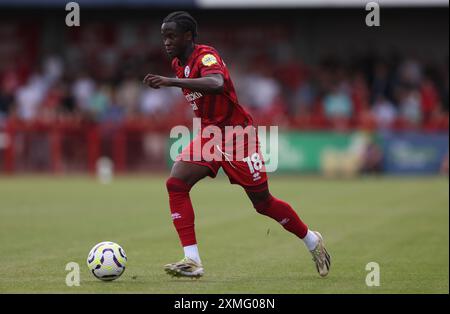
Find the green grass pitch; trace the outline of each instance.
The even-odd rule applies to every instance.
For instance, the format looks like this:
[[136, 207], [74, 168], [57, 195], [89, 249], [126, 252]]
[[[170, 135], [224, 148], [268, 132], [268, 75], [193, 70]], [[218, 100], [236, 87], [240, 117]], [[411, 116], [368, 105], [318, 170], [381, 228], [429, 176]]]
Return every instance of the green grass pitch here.
[[[449, 204], [448, 179], [441, 177], [366, 178], [350, 180], [327, 180], [317, 177], [289, 176], [272, 176], [270, 183], [272, 194], [291, 203], [298, 213], [311, 228], [322, 233], [332, 258], [332, 268], [328, 278], [320, 278], [303, 243], [270, 219], [256, 213], [240, 187], [232, 185], [222, 176], [214, 180], [208, 178], [194, 187], [191, 194], [196, 214], [197, 235], [206, 274], [199, 280], [169, 278], [163, 271], [162, 264], [176, 261], [183, 256], [170, 217], [164, 177], [119, 177], [111, 185], [101, 185], [92, 177], [0, 177], [0, 293], [285, 293], [449, 293]], [[86, 265], [87, 254], [93, 245], [106, 240], [118, 242], [125, 250], [129, 259], [126, 271], [121, 278], [112, 282], [101, 282], [90, 274]], [[81, 268], [81, 286], [67, 288], [65, 265], [73, 261], [79, 263]], [[367, 287], [365, 265], [373, 261], [380, 265], [380, 287]]]

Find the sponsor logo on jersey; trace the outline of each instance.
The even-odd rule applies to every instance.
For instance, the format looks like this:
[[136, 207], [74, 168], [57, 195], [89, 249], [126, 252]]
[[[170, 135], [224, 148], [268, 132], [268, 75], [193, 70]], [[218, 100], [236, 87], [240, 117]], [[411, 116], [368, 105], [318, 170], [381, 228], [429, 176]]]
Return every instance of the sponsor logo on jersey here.
[[196, 103], [195, 102], [191, 102], [190, 104], [193, 110], [198, 110], [198, 107]]
[[203, 96], [200, 92], [194, 92], [190, 93], [186, 95], [185, 96], [186, 100], [189, 102], [195, 101], [197, 99]]
[[207, 54], [203, 56], [201, 60], [202, 64], [206, 66], [210, 66], [214, 64], [217, 64], [217, 60], [215, 56], [211, 54]]
[[189, 102], [192, 107], [193, 110], [198, 110], [198, 107], [196, 103], [195, 102], [196, 99], [198, 99], [203, 96], [200, 92], [193, 92], [186, 95], [185, 96], [186, 100]]

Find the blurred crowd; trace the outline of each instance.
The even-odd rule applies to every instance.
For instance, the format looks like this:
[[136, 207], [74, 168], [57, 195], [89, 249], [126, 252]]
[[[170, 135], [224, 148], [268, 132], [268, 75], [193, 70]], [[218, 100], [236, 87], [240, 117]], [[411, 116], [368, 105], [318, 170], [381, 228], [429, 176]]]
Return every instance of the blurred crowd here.
[[[262, 33], [250, 28], [236, 33], [229, 29], [212, 28], [200, 33], [200, 42], [210, 44], [218, 49], [230, 70], [240, 101], [254, 116], [257, 123], [276, 125], [291, 129], [326, 129], [339, 130], [366, 129], [370, 130], [415, 129], [434, 131], [448, 131], [449, 103], [448, 60], [435, 60], [431, 63], [418, 57], [393, 53], [388, 56], [366, 55], [350, 56], [345, 59], [330, 55], [312, 64], [303, 62], [284, 29], [271, 28]], [[36, 32], [31, 50], [24, 45], [14, 48], [12, 42], [4, 39], [16, 34], [5, 25], [0, 25], [0, 53], [3, 53], [0, 64], [0, 125], [11, 119], [24, 122], [43, 121], [51, 123], [59, 121], [85, 121], [107, 123], [140, 123], [170, 127], [179, 123], [187, 123], [192, 116], [191, 107], [187, 106], [181, 92], [175, 88], [155, 89], [147, 88], [141, 82], [146, 73], [152, 73], [171, 76], [170, 63], [163, 51], [159, 35], [159, 24], [142, 24], [94, 23], [77, 29], [68, 29], [62, 45], [57, 49], [42, 47], [39, 38], [42, 34]]]

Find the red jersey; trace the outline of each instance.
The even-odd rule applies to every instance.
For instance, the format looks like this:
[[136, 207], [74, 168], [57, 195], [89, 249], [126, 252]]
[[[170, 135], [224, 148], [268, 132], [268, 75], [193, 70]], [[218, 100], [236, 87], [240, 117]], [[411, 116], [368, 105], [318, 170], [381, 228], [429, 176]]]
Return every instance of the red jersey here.
[[196, 78], [203, 77], [209, 74], [222, 74], [224, 81], [224, 88], [222, 93], [218, 94], [207, 94], [183, 88], [182, 91], [188, 101], [192, 107], [196, 116], [201, 118], [201, 122], [202, 128], [209, 125], [214, 125], [222, 128], [226, 126], [235, 126], [240, 125], [244, 127], [253, 123], [252, 119], [248, 112], [239, 104], [235, 90], [227, 68], [217, 51], [212, 47], [205, 45], [200, 45], [196, 44], [193, 51], [183, 66], [178, 58], [172, 59], [172, 68], [178, 78]]

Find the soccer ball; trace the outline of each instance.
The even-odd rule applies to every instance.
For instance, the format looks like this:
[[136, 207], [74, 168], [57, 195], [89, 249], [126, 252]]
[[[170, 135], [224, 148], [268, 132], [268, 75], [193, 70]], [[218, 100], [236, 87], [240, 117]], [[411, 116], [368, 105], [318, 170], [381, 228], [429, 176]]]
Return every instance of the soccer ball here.
[[120, 277], [125, 270], [127, 259], [125, 252], [122, 247], [115, 243], [106, 241], [99, 243], [92, 248], [88, 255], [87, 264], [90, 270], [95, 277], [101, 280], [106, 281], [111, 281], [116, 279]]

